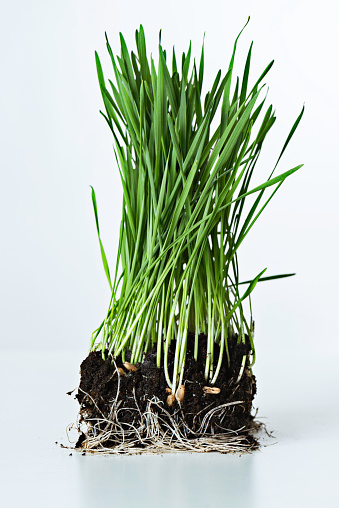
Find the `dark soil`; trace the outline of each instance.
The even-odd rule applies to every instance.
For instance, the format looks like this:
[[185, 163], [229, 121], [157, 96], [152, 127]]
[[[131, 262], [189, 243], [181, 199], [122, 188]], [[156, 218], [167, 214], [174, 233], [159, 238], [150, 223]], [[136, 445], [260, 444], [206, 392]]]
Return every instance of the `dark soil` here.
[[[250, 345], [248, 339], [246, 344], [237, 343], [237, 336], [229, 340], [230, 366], [228, 366], [227, 357], [223, 356], [223, 363], [215, 386], [221, 389], [219, 394], [204, 394], [203, 387], [207, 385], [204, 376], [206, 352], [206, 335], [199, 335], [199, 352], [198, 361], [194, 361], [194, 335], [189, 332], [184, 377], [185, 393], [184, 400], [179, 404], [176, 400], [170, 408], [166, 402], [168, 395], [166, 391], [167, 386], [163, 369], [156, 368], [156, 349], [151, 350], [146, 356], [143, 363], [137, 366], [137, 372], [130, 372], [125, 369], [126, 374], [120, 377], [120, 389], [119, 394], [120, 406], [119, 419], [121, 423], [132, 424], [136, 413], [127, 408], [135, 408], [137, 403], [142, 414], [146, 409], [147, 401], [155, 396], [163, 403], [163, 407], [172, 415], [180, 410], [181, 415], [188, 427], [196, 432], [200, 425], [203, 417], [211, 408], [230, 402], [241, 401], [240, 404], [232, 405], [227, 408], [221, 419], [216, 415], [211, 418], [208, 430], [209, 434], [225, 433], [226, 430], [238, 430], [244, 427], [250, 427], [253, 420], [251, 413], [252, 407], [252, 401], [256, 392], [256, 383], [255, 378], [248, 367], [248, 359], [241, 380], [236, 384], [243, 356], [250, 354]], [[76, 396], [80, 405], [80, 414], [83, 421], [92, 421], [97, 418], [107, 417], [117, 393], [118, 383], [118, 377], [114, 364], [110, 358], [104, 360], [101, 352], [91, 352], [81, 365], [81, 379], [79, 389]], [[175, 343], [172, 343], [169, 358], [169, 372], [172, 373]], [[80, 448], [85, 439], [85, 435], [81, 434], [76, 446]], [[117, 366], [123, 368], [122, 359], [119, 357], [114, 359]], [[219, 349], [215, 344], [215, 358], [218, 359]]]

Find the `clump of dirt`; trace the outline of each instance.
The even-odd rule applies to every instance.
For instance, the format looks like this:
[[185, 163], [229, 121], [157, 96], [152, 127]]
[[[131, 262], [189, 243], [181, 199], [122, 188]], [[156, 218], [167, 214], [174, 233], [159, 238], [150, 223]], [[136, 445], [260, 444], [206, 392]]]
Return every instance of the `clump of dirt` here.
[[[167, 403], [167, 385], [163, 369], [158, 369], [156, 365], [156, 348], [152, 349], [145, 357], [136, 372], [127, 370], [123, 365], [121, 357], [113, 358], [106, 354], [103, 360], [101, 352], [91, 352], [81, 365], [81, 380], [77, 395], [80, 406], [80, 425], [86, 424], [87, 430], [81, 434], [76, 446], [83, 449], [96, 436], [100, 436], [100, 446], [106, 449], [119, 446], [126, 436], [131, 436], [131, 429], [137, 429], [137, 447], [144, 448], [150, 435], [150, 413], [153, 424], [157, 426], [157, 433], [160, 437], [168, 435], [169, 427], [178, 426], [179, 437], [174, 435], [174, 439], [194, 440], [207, 436], [215, 436], [227, 433], [242, 435], [242, 441], [253, 449], [258, 444], [249, 431], [253, 423], [252, 408], [252, 401], [256, 392], [256, 380], [249, 367], [250, 344], [247, 336], [245, 344], [238, 341], [236, 334], [229, 342], [230, 367], [225, 353], [217, 381], [214, 386], [220, 389], [220, 393], [216, 394], [205, 393], [203, 389], [207, 384], [204, 377], [205, 361], [207, 349], [207, 338], [202, 333], [199, 337], [199, 351], [198, 360], [194, 361], [194, 334], [188, 333], [187, 350], [184, 375], [185, 396], [181, 402], [175, 401], [171, 407]], [[173, 341], [169, 353], [169, 373], [173, 368], [175, 344]], [[244, 355], [248, 357], [240, 382], [238, 377]], [[219, 357], [219, 347], [215, 344], [215, 359]], [[151, 401], [155, 402], [150, 410]]]

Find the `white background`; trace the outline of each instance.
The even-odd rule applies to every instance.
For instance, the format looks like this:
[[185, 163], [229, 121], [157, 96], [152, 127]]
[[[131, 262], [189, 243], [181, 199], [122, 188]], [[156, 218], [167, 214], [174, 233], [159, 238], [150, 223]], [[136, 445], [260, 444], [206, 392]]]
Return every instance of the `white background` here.
[[267, 266], [268, 273], [297, 272], [296, 278], [262, 284], [253, 295], [258, 354], [266, 336], [270, 334], [272, 347], [278, 349], [283, 341], [292, 344], [299, 341], [313, 349], [337, 347], [338, 271], [337, 267], [338, 225], [337, 193], [339, 180], [337, 143], [338, 139], [338, 3], [324, 0], [318, 8], [316, 3], [301, 1], [188, 2], [175, 0], [167, 4], [153, 1], [123, 3], [111, 1], [33, 1], [8, 2], [1, 18], [1, 163], [2, 170], [1, 217], [2, 221], [1, 278], [1, 348], [87, 348], [91, 331], [101, 322], [108, 303], [109, 291], [101, 261], [90, 197], [90, 184], [96, 189], [103, 241], [110, 263], [114, 265], [121, 212], [121, 188], [108, 127], [98, 112], [102, 107], [94, 60], [94, 49], [99, 50], [106, 76], [112, 77], [104, 41], [105, 29], [114, 49], [118, 51], [118, 31], [123, 33], [130, 48], [134, 50], [134, 30], [143, 22], [149, 50], [156, 54], [159, 27], [163, 29], [162, 43], [169, 48], [174, 42], [178, 52], [185, 50], [192, 38], [193, 54], [199, 59], [202, 39], [205, 31], [206, 84], [210, 86], [218, 69], [226, 71], [235, 37], [250, 15], [252, 19], [240, 38], [236, 63], [241, 73], [250, 42], [254, 40], [252, 74], [253, 81], [272, 58], [275, 63], [267, 78], [270, 100], [276, 109], [277, 121], [268, 139], [258, 169], [258, 182], [269, 174], [290, 128], [305, 102], [304, 117], [280, 165], [280, 173], [302, 162], [305, 166], [286, 181], [243, 245], [240, 253], [242, 277], [249, 278]]
[[[199, 59], [203, 35], [205, 31], [205, 85], [210, 85], [219, 68], [226, 72], [234, 40], [250, 14], [251, 19], [239, 42], [235, 68], [242, 72], [249, 45], [253, 39], [252, 81], [273, 58], [276, 63], [265, 80], [269, 86], [268, 100], [276, 109], [277, 121], [267, 140], [258, 169], [258, 182], [264, 180], [274, 164], [292, 124], [305, 103], [304, 117], [280, 164], [280, 173], [300, 163], [305, 166], [286, 181], [242, 246], [240, 271], [244, 279], [251, 278], [266, 266], [269, 274], [296, 271], [297, 277], [258, 285], [253, 295], [258, 360], [256, 370], [259, 380], [258, 404], [269, 419], [275, 414], [275, 426], [293, 434], [293, 418], [300, 423], [296, 440], [312, 434], [310, 421], [326, 411], [338, 427], [338, 263], [338, 112], [338, 39], [339, 3], [329, 0], [315, 3], [304, 0], [248, 1], [158, 1], [58, 0], [19, 0], [3, 4], [0, 23], [1, 77], [0, 109], [1, 113], [1, 216], [2, 228], [0, 299], [1, 347], [5, 358], [34, 358], [37, 351], [78, 351], [79, 362], [86, 354], [91, 333], [101, 321], [108, 305], [109, 291], [101, 261], [90, 197], [90, 184], [96, 189], [102, 237], [111, 268], [115, 260], [121, 211], [121, 188], [113, 152], [110, 132], [98, 112], [102, 105], [95, 69], [94, 50], [99, 52], [106, 76], [112, 77], [103, 34], [107, 31], [113, 50], [118, 51], [119, 31], [123, 33], [130, 49], [134, 49], [134, 31], [141, 22], [145, 29], [149, 53], [157, 51], [158, 30], [162, 27], [162, 43], [169, 49], [174, 42], [177, 52], [186, 51], [191, 38], [193, 55]], [[63, 366], [66, 379], [77, 381], [78, 364]], [[257, 506], [279, 506], [271, 500]], [[44, 371], [44, 382], [49, 383], [48, 372]]]

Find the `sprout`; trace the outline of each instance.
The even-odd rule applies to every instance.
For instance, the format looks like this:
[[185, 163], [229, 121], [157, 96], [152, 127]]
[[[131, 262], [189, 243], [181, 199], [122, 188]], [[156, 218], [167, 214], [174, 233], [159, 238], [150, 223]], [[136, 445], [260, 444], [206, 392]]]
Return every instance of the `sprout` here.
[[[92, 198], [102, 259], [111, 292], [111, 297], [106, 318], [92, 335], [91, 350], [109, 351], [114, 357], [121, 356], [127, 370], [134, 370], [149, 350], [155, 346], [157, 367], [163, 369], [171, 394], [167, 399], [168, 405], [184, 397], [184, 373], [188, 331], [195, 333], [194, 357], [198, 358], [200, 332], [207, 334], [207, 348], [205, 360], [205, 393], [218, 394], [220, 388], [214, 388], [223, 360], [230, 362], [229, 338], [237, 335], [238, 342], [245, 342], [247, 334], [251, 345], [252, 365], [255, 359], [253, 318], [245, 316], [244, 306], [258, 282], [294, 275], [288, 274], [262, 277], [266, 268], [249, 281], [241, 282], [239, 277], [238, 250], [252, 227], [287, 177], [300, 169], [299, 165], [275, 176], [275, 170], [302, 117], [304, 108], [293, 125], [275, 165], [264, 182], [255, 187], [250, 184], [265, 139], [276, 119], [272, 105], [266, 106], [266, 96], [262, 97], [265, 77], [274, 63], [269, 63], [251, 88], [249, 82], [252, 43], [249, 49], [242, 77], [233, 81], [233, 67], [238, 37], [235, 42], [228, 70], [224, 76], [219, 71], [209, 92], [203, 96], [204, 44], [198, 64], [191, 56], [191, 43], [179, 62], [173, 47], [171, 62], [159, 39], [158, 58], [147, 57], [144, 29], [141, 25], [136, 32], [136, 53], [128, 51], [124, 38], [120, 33], [121, 55], [114, 56], [106, 35], [107, 47], [113, 67], [114, 81], [105, 80], [99, 56], [95, 54], [98, 77], [105, 109], [102, 113], [113, 135], [115, 156], [123, 187], [123, 201], [118, 253], [113, 279], [110, 272], [100, 235], [96, 196], [92, 187]], [[168, 367], [169, 349], [174, 341], [174, 369]], [[239, 381], [246, 366], [245, 356], [238, 375]], [[124, 361], [127, 350], [129, 362]]]

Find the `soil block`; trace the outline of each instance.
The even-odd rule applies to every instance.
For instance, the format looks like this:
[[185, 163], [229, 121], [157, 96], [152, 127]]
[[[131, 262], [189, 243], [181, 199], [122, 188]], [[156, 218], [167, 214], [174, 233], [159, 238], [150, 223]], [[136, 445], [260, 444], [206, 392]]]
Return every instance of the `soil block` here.
[[[250, 432], [253, 425], [252, 402], [256, 392], [256, 380], [249, 367], [250, 344], [247, 335], [245, 344], [238, 341], [237, 334], [229, 340], [229, 362], [225, 353], [218, 378], [214, 386], [220, 389], [220, 393], [216, 394], [205, 393], [204, 387], [209, 386], [204, 377], [207, 342], [205, 334], [199, 335], [199, 350], [197, 362], [194, 358], [194, 333], [188, 333], [187, 351], [183, 381], [185, 388], [184, 399], [179, 403], [176, 399], [170, 407], [167, 402], [168, 388], [163, 370], [156, 367], [156, 347], [146, 354], [143, 362], [137, 365], [137, 372], [129, 371], [124, 367], [121, 357], [113, 358], [106, 352], [104, 360], [101, 351], [91, 352], [81, 365], [81, 379], [76, 397], [80, 405], [80, 415], [79, 422], [82, 429], [87, 428], [81, 433], [76, 448], [86, 448], [86, 444], [95, 434], [100, 436], [100, 447], [107, 449], [119, 446], [122, 434], [131, 435], [131, 429], [137, 429], [137, 449], [147, 447], [149, 427], [141, 422], [148, 414], [158, 415], [157, 424], [164, 435], [168, 434], [169, 423], [175, 421], [186, 441], [199, 439], [200, 437], [224, 435], [232, 433], [242, 435], [252, 450], [258, 444]], [[107, 431], [107, 423], [114, 420], [119, 422], [119, 436]], [[172, 374], [175, 348], [174, 340], [170, 346], [168, 368]], [[247, 358], [241, 379], [238, 378], [243, 358], [246, 354]], [[214, 356], [217, 362], [219, 354], [219, 347], [215, 343]], [[126, 361], [131, 357], [126, 353]]]

